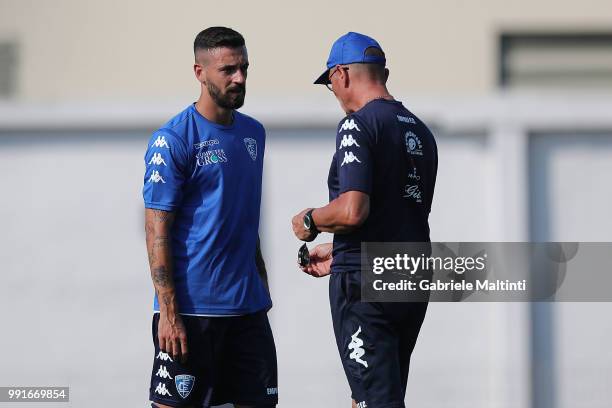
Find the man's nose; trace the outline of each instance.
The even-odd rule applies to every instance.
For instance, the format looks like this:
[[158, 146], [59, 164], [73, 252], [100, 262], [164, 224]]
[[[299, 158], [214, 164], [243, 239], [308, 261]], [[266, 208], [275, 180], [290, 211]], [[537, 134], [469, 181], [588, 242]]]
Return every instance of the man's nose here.
[[232, 79], [232, 80], [234, 83], [243, 84], [246, 82], [246, 73], [241, 70], [237, 70]]

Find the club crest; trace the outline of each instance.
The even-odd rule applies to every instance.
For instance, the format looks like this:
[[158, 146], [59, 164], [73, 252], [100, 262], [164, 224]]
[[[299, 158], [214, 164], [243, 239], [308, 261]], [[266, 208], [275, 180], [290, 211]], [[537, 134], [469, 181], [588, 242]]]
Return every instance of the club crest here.
[[256, 160], [257, 156], [257, 144], [255, 139], [251, 138], [245, 138], [244, 141], [247, 151], [254, 162]]
[[183, 399], [187, 398], [192, 390], [195, 382], [195, 377], [191, 375], [184, 374], [182, 375], [175, 375], [175, 382], [176, 388], [178, 392]]

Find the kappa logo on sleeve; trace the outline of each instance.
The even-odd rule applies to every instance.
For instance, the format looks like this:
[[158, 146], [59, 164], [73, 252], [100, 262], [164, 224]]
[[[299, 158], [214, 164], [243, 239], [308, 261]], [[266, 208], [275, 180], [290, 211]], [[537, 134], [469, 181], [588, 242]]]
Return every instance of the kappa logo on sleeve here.
[[161, 148], [165, 148], [169, 149], [169, 146], [165, 138], [165, 136], [161, 135], [159, 136], [158, 136], [154, 143], [150, 146], [153, 147]]
[[341, 131], [351, 130], [355, 130], [360, 131], [360, 130], [356, 123], [355, 125], [354, 119], [346, 119], [341, 126]]
[[148, 164], [151, 165], [151, 164], [158, 165], [162, 165], [167, 166], [167, 165], [162, 156], [161, 153], [154, 153], [152, 158], [151, 159]]
[[339, 150], [346, 147], [351, 147], [355, 145], [355, 146], [360, 147], [360, 146], [353, 137], [352, 134], [348, 134], [350, 135], [343, 135], [339, 148]]
[[148, 181], [150, 182], [157, 183], [161, 181], [162, 183], [166, 183], [165, 181], [159, 173], [159, 171], [155, 170], [154, 170], [151, 175]]
[[357, 163], [361, 163], [361, 162], [353, 153], [353, 152], [348, 151], [350, 152], [345, 152], [344, 158], [341, 164], [341, 167], [345, 165], [356, 161]]

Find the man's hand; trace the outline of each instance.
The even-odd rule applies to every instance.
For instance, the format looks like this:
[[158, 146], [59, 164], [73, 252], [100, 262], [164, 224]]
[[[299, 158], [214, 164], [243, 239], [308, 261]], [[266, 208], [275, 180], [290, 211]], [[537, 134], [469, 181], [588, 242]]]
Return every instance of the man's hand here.
[[299, 266], [302, 271], [315, 277], [322, 277], [328, 275], [330, 272], [330, 268], [332, 261], [332, 255], [333, 243], [326, 243], [315, 246], [309, 253], [310, 257], [310, 263], [305, 267]]
[[310, 231], [304, 227], [304, 215], [313, 208], [308, 208], [303, 210], [292, 218], [292, 225], [293, 231], [295, 235], [298, 239], [306, 242], [310, 242], [315, 239], [317, 234]]
[[159, 346], [161, 350], [167, 353], [175, 360], [180, 360], [183, 364], [187, 361], [188, 355], [187, 339], [185, 327], [179, 314], [174, 314], [160, 313], [160, 317], [158, 325], [158, 336]]

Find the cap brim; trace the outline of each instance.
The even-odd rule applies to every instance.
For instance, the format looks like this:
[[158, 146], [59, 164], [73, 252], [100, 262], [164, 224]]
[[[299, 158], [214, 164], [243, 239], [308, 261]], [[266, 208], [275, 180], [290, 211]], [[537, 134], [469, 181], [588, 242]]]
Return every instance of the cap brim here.
[[323, 85], [331, 83], [329, 79], [328, 73], [329, 71], [327, 68], [314, 82], [314, 84], [323, 84]]

